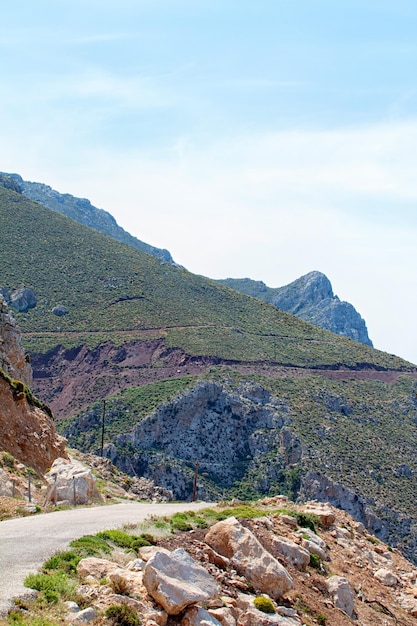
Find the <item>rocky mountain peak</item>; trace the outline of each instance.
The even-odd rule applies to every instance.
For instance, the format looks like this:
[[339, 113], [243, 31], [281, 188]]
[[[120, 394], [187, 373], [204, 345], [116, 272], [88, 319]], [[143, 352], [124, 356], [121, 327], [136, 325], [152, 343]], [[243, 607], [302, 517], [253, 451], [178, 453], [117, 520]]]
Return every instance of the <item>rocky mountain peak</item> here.
[[320, 305], [325, 300], [335, 298], [330, 280], [322, 273], [318, 271], [312, 271], [307, 274], [297, 279], [288, 285], [283, 287], [279, 288], [279, 294], [273, 299], [273, 303], [280, 308], [295, 314], [304, 307], [310, 307], [313, 305]]

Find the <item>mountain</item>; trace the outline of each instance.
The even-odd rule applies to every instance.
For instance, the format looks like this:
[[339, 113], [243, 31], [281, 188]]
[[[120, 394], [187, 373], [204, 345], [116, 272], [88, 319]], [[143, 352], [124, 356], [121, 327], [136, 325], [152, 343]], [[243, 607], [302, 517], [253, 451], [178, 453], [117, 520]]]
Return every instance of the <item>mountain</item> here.
[[146, 254], [46, 208], [11, 189], [0, 187], [0, 288], [14, 306], [26, 351], [30, 352], [36, 394], [51, 406], [59, 421], [59, 427], [71, 444], [86, 452], [99, 452], [103, 415], [105, 455], [133, 476], [144, 476], [182, 496], [191, 495], [195, 468], [199, 462], [203, 492], [216, 498], [224, 493], [246, 498], [285, 492], [296, 498], [326, 499], [349, 511], [383, 540], [387, 538], [417, 562], [417, 507], [414, 496], [417, 485], [415, 442], [417, 435], [417, 367], [399, 358], [317, 327], [275, 307]]
[[0, 185], [21, 193], [28, 198], [37, 202], [48, 208], [107, 235], [117, 240], [154, 256], [166, 262], [173, 263], [171, 255], [168, 250], [157, 248], [141, 241], [131, 235], [118, 225], [111, 214], [101, 209], [94, 207], [88, 199], [75, 197], [70, 194], [62, 194], [47, 185], [41, 183], [25, 181], [19, 174], [0, 173]]
[[319, 327], [344, 336], [349, 337], [366, 345], [373, 346], [372, 342], [369, 338], [365, 321], [350, 303], [342, 301], [334, 295], [331, 283], [325, 275], [317, 271], [312, 271], [289, 284], [278, 288], [270, 288], [261, 281], [255, 281], [248, 278], [240, 279], [228, 278], [217, 282], [269, 303]]
[[[274, 289], [266, 286], [263, 282], [249, 279], [228, 279], [217, 281], [241, 292], [256, 297], [315, 325], [371, 346], [365, 322], [351, 304], [341, 301], [333, 293], [331, 283], [325, 275], [319, 272], [312, 272], [283, 287]], [[112, 215], [91, 205], [88, 199], [75, 197], [69, 194], [61, 194], [45, 184], [26, 181], [18, 174], [0, 173], [0, 185], [23, 194], [27, 197], [82, 224], [86, 225], [133, 247], [153, 255], [169, 263], [174, 263], [169, 251], [156, 248], [137, 239], [118, 226]]]

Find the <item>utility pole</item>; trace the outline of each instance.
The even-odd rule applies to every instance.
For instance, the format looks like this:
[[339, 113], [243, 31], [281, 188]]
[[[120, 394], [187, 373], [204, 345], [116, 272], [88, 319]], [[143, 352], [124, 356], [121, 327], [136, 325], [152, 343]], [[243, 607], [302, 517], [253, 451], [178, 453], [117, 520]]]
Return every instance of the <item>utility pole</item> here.
[[102, 421], [101, 436], [101, 452], [100, 456], [103, 457], [104, 443], [105, 420], [106, 405], [106, 401], [104, 398], [103, 403]]
[[199, 467], [199, 463], [197, 460], [196, 464], [194, 480], [193, 488], [192, 501], [193, 502], [194, 502], [196, 498], [197, 487], [198, 471]]

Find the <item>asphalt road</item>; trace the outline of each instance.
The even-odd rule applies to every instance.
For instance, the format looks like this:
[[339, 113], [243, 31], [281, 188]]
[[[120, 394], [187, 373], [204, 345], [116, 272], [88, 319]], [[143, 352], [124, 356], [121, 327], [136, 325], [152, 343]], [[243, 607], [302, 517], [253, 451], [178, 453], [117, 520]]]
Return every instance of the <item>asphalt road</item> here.
[[27, 591], [23, 584], [24, 579], [29, 573], [36, 572], [47, 558], [58, 550], [66, 549], [70, 541], [83, 535], [96, 533], [102, 530], [121, 527], [123, 524], [140, 522], [150, 515], [169, 515], [178, 511], [202, 509], [205, 503], [142, 503], [132, 502], [127, 503], [89, 508], [80, 508], [3, 521], [0, 522], [0, 615], [4, 615], [12, 603], [13, 598], [23, 594]]

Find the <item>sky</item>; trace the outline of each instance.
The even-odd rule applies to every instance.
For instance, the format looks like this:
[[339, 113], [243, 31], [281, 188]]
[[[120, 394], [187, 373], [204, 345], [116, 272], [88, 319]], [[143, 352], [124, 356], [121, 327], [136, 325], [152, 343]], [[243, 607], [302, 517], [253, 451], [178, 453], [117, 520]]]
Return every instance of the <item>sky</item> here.
[[416, 311], [417, 307], [417, 3], [413, 0], [89, 0], [21, 0], [3, 5], [0, 27], [0, 155], [0, 171], [18, 173], [26, 180], [46, 183], [60, 192], [88, 198], [96, 206], [110, 212], [121, 226], [143, 241], [170, 251], [175, 261], [195, 273], [213, 278], [246, 277], [263, 281], [270, 287], [282, 286], [315, 269], [327, 275], [338, 298], [352, 303], [365, 320], [375, 347], [417, 363]]

